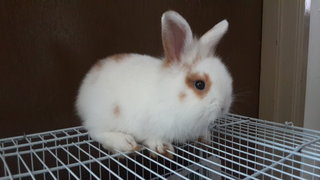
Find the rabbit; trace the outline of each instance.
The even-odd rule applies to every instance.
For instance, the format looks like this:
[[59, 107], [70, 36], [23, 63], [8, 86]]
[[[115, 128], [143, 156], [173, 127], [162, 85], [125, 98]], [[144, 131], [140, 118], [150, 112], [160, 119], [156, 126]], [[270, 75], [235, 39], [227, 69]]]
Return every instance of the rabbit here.
[[130, 152], [138, 150], [141, 144], [146, 146], [152, 151], [172, 158], [174, 152], [173, 143], [181, 143], [191, 140], [207, 137], [209, 132], [207, 127], [217, 118], [229, 112], [233, 99], [232, 77], [226, 67], [212, 51], [226, 32], [228, 28], [228, 22], [223, 20], [198, 39], [194, 37], [187, 21], [175, 11], [170, 10], [163, 13], [161, 20], [161, 29], [164, 58], [157, 58], [146, 55], [122, 53], [107, 57], [94, 64], [84, 78], [80, 87], [76, 101], [76, 110], [85, 128], [92, 139], [102, 144], [104, 148], [113, 152]]

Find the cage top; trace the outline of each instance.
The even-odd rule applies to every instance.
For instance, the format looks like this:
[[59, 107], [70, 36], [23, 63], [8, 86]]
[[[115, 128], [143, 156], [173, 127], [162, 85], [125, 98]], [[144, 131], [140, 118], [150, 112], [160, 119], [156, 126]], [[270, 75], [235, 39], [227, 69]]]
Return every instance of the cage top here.
[[[313, 130], [296, 127], [289, 123], [281, 124], [233, 114], [219, 119], [210, 126], [211, 133], [210, 142], [191, 141], [183, 144], [174, 144], [175, 152], [169, 152], [175, 159], [169, 159], [146, 147], [141, 150], [130, 153], [117, 152], [113, 154], [103, 149], [101, 145], [91, 139], [82, 126], [20, 136], [0, 139], [0, 179], [13, 179], [25, 177], [30, 177], [34, 179], [160, 179], [260, 179], [268, 178], [275, 179], [315, 179], [320, 178], [320, 132]], [[156, 158], [149, 157], [151, 153], [156, 154]]]

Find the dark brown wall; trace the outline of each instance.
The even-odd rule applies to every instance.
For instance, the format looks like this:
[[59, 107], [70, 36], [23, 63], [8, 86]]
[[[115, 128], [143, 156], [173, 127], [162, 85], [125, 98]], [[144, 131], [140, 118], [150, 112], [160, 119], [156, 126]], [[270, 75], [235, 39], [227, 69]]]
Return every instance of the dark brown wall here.
[[234, 78], [236, 101], [234, 105], [233, 112], [256, 117], [258, 113], [258, 105], [260, 52], [262, 0], [181, 0], [177, 1], [165, 0], [152, 1], [146, 0], [89, 1], [79, 0], [62, 1], [54, 0], [49, 1], [15, 0], [0, 1], [0, 85], [0, 137], [4, 137], [74, 126], [80, 124], [74, 112], [74, 100], [81, 80], [89, 68], [97, 59], [119, 52], [132, 52], [149, 54], [160, 57], [162, 50], [160, 32], [160, 18], [162, 13], [169, 9], [175, 10], [182, 14], [187, 20], [196, 34], [202, 34], [222, 19], [227, 18], [230, 24], [230, 29], [218, 48], [218, 52], [224, 59]]

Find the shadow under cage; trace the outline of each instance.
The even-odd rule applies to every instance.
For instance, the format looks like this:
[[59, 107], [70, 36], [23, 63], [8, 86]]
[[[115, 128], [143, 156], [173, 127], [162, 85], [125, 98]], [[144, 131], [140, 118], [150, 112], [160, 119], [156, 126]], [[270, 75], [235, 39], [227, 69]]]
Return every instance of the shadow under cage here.
[[[81, 127], [77, 127], [15, 137], [0, 139], [0, 180], [9, 179], [135, 179], [167, 179], [171, 180], [180, 179], [299, 179], [320, 179], [320, 132], [293, 126], [291, 123], [282, 124], [236, 115], [231, 114], [219, 119], [210, 126], [211, 133], [210, 142], [194, 141], [182, 144], [174, 144], [175, 152], [169, 152], [174, 158], [170, 159], [146, 147], [132, 153], [125, 153], [117, 152], [112, 154], [103, 149], [101, 145], [88, 137], [88, 133]], [[157, 157], [150, 156], [155, 153]]]

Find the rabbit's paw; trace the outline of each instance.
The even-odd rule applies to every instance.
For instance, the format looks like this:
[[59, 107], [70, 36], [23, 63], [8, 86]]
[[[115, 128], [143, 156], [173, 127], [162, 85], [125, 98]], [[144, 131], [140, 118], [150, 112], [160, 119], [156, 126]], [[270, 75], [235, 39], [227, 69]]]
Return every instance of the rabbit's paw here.
[[[152, 140], [148, 140], [145, 144], [147, 146], [152, 150], [170, 159], [174, 159], [173, 158], [174, 149], [171, 143], [165, 143], [161, 141]], [[157, 156], [156, 154], [151, 152], [151, 157], [156, 158]]]
[[133, 136], [131, 136], [131, 135], [119, 132], [105, 132], [107, 133], [103, 133], [104, 139], [104, 143], [101, 145], [106, 149], [107, 149], [111, 150], [115, 152], [117, 151], [126, 152], [135, 151], [139, 149], [139, 147], [136, 142]]

